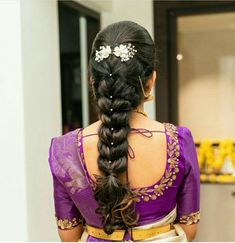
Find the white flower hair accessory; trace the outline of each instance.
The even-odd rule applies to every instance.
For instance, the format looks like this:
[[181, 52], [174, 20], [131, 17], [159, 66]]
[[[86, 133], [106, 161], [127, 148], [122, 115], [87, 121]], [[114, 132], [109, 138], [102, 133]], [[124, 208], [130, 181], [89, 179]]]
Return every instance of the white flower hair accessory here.
[[111, 48], [108, 44], [107, 46], [100, 46], [99, 50], [96, 50], [96, 54], [95, 61], [98, 61], [99, 62], [103, 60], [104, 59], [108, 58], [112, 51], [111, 52]]
[[118, 46], [114, 48], [114, 50], [113, 54], [116, 56], [121, 58], [121, 62], [125, 62], [129, 60], [131, 59], [129, 58], [133, 58], [133, 57], [137, 51], [138, 50], [134, 49], [135, 46], [129, 43], [130, 44], [121, 44]]
[[97, 49], [96, 51], [95, 56], [95, 61], [99, 62], [103, 60], [104, 59], [108, 58], [110, 54], [114, 54], [116, 56], [121, 58], [121, 62], [125, 62], [129, 60], [134, 56], [137, 51], [135, 48], [135, 46], [130, 43], [126, 44], [120, 44], [120, 45], [115, 47], [113, 51], [111, 49], [110, 45], [104, 46], [100, 46], [98, 51]]

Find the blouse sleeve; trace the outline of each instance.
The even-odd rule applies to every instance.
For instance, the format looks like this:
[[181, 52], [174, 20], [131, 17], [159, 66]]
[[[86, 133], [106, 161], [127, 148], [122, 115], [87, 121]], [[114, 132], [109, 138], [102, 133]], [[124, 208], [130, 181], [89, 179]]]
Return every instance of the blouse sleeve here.
[[179, 189], [177, 196], [177, 221], [182, 224], [186, 224], [188, 225], [197, 223], [200, 219], [200, 174], [196, 150], [192, 135], [190, 130], [186, 126], [183, 129], [183, 154], [185, 166], [185, 170], [184, 177]]
[[53, 181], [54, 199], [54, 204], [55, 216], [57, 224], [57, 227], [62, 230], [67, 230], [72, 229], [81, 223], [82, 223], [82, 218], [81, 214], [67, 191], [64, 185], [57, 176], [54, 170], [56, 162], [56, 157], [54, 154], [55, 149], [54, 148], [54, 138], [52, 138], [51, 143], [49, 150], [49, 157], [48, 159], [52, 176]]

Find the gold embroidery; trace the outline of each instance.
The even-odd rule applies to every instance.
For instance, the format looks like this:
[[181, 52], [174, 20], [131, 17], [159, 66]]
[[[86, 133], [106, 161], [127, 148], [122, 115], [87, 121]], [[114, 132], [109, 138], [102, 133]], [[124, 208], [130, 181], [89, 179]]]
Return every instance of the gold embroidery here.
[[77, 154], [74, 150], [74, 140], [77, 141], [76, 134], [77, 136], [77, 129], [55, 139], [52, 147], [52, 162], [53, 160], [52, 166], [53, 172], [56, 176], [71, 194], [74, 194], [81, 191], [81, 190], [85, 189], [90, 186], [87, 180], [86, 181], [86, 176], [80, 168], [80, 166], [77, 162]]
[[198, 212], [193, 212], [188, 215], [182, 215], [184, 216], [180, 217], [179, 222], [183, 224], [189, 225], [195, 223], [197, 223], [200, 219], [200, 211], [196, 211]]
[[179, 159], [178, 158], [180, 154], [179, 151], [180, 149], [178, 139], [178, 132], [176, 127], [172, 124], [168, 123], [164, 123], [168, 137], [167, 150], [168, 158], [167, 163], [169, 164], [168, 168], [158, 184], [154, 185], [154, 188], [149, 188], [147, 187], [134, 189], [133, 191], [135, 195], [134, 199], [136, 202], [140, 202], [142, 198], [144, 202], [148, 202], [151, 198], [151, 200], [156, 200], [159, 196], [163, 195], [165, 190], [166, 190], [171, 186], [173, 185], [173, 181], [176, 180], [176, 176], [179, 171], [178, 164]]
[[55, 216], [57, 224], [57, 225], [60, 229], [64, 230], [65, 229], [71, 229], [78, 225], [82, 222], [82, 218], [78, 221], [76, 220], [78, 219], [74, 218], [71, 220], [70, 220], [67, 218], [63, 219], [59, 219], [56, 217]]
[[[176, 126], [170, 123], [164, 123], [164, 125], [166, 129], [166, 134], [168, 135], [167, 150], [168, 158], [167, 162], [168, 164], [168, 168], [165, 172], [159, 183], [159, 184], [154, 185], [154, 188], [145, 187], [134, 189], [132, 189], [132, 190], [134, 194], [134, 201], [139, 202], [141, 201], [141, 198], [144, 202], [148, 202], [150, 200], [156, 200], [159, 196], [163, 195], [165, 190], [166, 190], [173, 185], [173, 181], [176, 180], [177, 176], [176, 176], [179, 171], [178, 164], [179, 160], [178, 158], [180, 154], [179, 152], [180, 150], [178, 139], [178, 132]], [[88, 179], [93, 190], [95, 189], [96, 185], [96, 183], [91, 179], [89, 175], [87, 175]], [[78, 134], [78, 147], [80, 148], [82, 145], [80, 141], [82, 133], [81, 134], [81, 130]], [[83, 152], [80, 152], [81, 158], [84, 165], [85, 165], [84, 156]], [[83, 148], [81, 148], [81, 151], [83, 151]]]
[[96, 184], [93, 180], [88, 173], [86, 166], [84, 156], [82, 144], [81, 140], [82, 138], [82, 129], [80, 129], [77, 136], [78, 136], [77, 138], [79, 151], [80, 157], [82, 161], [83, 166], [86, 168], [85, 171], [86, 171], [85, 173], [87, 174], [87, 178], [91, 187], [92, 187], [92, 190], [95, 190], [96, 186]]

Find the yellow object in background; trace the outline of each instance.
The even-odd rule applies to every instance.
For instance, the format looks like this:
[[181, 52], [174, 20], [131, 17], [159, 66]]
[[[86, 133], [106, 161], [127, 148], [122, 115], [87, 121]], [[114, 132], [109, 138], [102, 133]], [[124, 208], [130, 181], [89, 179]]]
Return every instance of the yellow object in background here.
[[235, 154], [233, 142], [231, 139], [223, 139], [219, 144], [218, 153], [218, 157], [217, 155], [214, 165], [215, 163], [215, 167], [217, 170], [221, 169], [222, 166], [226, 158], [232, 161], [233, 166], [235, 167]]
[[200, 180], [201, 182], [214, 183], [219, 183], [224, 184], [222, 183], [229, 184], [234, 184], [235, 182], [235, 175], [224, 175], [220, 174], [222, 175], [210, 174], [201, 174], [200, 176]]
[[198, 150], [198, 161], [200, 170], [202, 170], [203, 167], [210, 168], [212, 168], [215, 161], [214, 152], [211, 141], [208, 139], [203, 139]]
[[220, 183], [235, 183], [235, 153], [234, 142], [230, 139], [226, 139], [218, 141], [218, 146], [213, 146], [213, 143], [209, 139], [205, 139], [201, 142], [197, 151], [198, 153], [198, 160], [201, 173], [200, 178], [201, 182]]

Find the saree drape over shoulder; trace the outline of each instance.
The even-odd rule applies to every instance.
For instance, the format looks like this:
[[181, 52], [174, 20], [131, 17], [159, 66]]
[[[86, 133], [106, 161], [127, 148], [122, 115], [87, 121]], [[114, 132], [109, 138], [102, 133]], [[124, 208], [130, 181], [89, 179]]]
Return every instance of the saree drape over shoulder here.
[[[135, 207], [140, 217], [138, 224], [135, 228], [150, 228], [155, 225], [163, 225], [169, 223], [174, 223], [175, 228], [166, 233], [145, 240], [164, 241], [187, 241], [185, 234], [179, 224], [196, 224], [200, 219], [200, 175], [196, 151], [192, 135], [188, 127], [178, 126], [168, 123], [164, 123], [167, 142], [167, 161], [164, 174], [160, 180], [153, 185], [146, 187], [132, 189], [135, 195]], [[102, 228], [102, 220], [100, 215], [95, 213], [95, 209], [99, 206], [94, 198], [93, 193], [95, 183], [89, 175], [85, 164], [82, 145], [82, 127], [61, 136], [52, 138], [49, 153], [49, 160], [50, 168], [53, 180], [54, 192], [55, 215], [58, 228], [62, 230], [69, 230], [81, 223], [90, 225], [95, 227]], [[82, 238], [86, 241], [105, 241], [87, 234]], [[131, 240], [130, 235], [127, 230], [122, 241]]]

